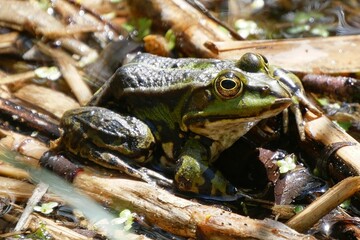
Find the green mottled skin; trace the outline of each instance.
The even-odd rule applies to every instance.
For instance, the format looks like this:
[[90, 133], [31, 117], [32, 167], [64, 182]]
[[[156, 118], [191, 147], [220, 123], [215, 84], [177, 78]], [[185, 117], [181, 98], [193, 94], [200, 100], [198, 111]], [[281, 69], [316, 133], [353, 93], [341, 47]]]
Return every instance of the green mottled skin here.
[[[155, 144], [163, 148], [165, 161], [175, 166], [175, 185], [179, 190], [206, 195], [220, 196], [234, 194], [236, 190], [211, 164], [223, 150], [230, 146], [260, 120], [276, 115], [290, 105], [292, 95], [280, 81], [274, 77], [261, 56], [253, 54], [245, 55], [240, 61], [229, 61], [210, 59], [176, 59], [162, 58], [147, 54], [140, 54], [130, 63], [118, 69], [111, 79], [95, 94], [88, 107], [67, 112], [63, 118], [62, 125], [64, 129], [63, 144], [72, 153], [88, 158], [105, 166], [116, 168], [119, 163], [112, 158], [100, 159], [101, 152], [121, 157], [134, 159], [138, 162], [143, 162], [149, 159]], [[251, 57], [255, 57], [256, 63], [252, 65]]]

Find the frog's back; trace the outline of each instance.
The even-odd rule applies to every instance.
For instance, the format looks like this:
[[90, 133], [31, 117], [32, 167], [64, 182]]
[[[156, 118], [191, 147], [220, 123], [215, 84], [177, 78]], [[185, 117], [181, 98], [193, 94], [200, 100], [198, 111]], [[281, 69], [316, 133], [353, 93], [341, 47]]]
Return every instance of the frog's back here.
[[227, 68], [231, 68], [235, 65], [233, 61], [225, 61], [213, 59], [205, 59], [185, 58], [175, 59], [155, 56], [150, 54], [138, 54], [130, 63], [119, 68], [111, 81], [116, 82], [116, 86], [125, 89], [135, 89], [140, 88], [149, 90], [163, 88], [164, 90], [170, 87], [180, 87], [188, 83], [195, 84], [205, 84], [215, 77], [219, 71]]
[[129, 63], [119, 68], [116, 72], [94, 96], [90, 101], [89, 105], [95, 105], [100, 106], [105, 104], [109, 100], [114, 99], [118, 100], [134, 96], [139, 99], [144, 99], [144, 96], [150, 96], [154, 95], [161, 96], [173, 96], [186, 91], [190, 88], [198, 86], [203, 86], [209, 84], [211, 80], [215, 78], [219, 72], [225, 69], [232, 69], [236, 62], [227, 60], [185, 58], [175, 59], [155, 56], [150, 54], [139, 54]]

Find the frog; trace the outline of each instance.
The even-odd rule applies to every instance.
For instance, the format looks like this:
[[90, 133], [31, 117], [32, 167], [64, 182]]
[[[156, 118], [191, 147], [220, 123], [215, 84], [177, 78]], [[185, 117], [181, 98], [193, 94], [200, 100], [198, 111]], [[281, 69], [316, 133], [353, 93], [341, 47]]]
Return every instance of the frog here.
[[276, 116], [299, 101], [308, 104], [299, 93], [303, 92], [301, 83], [281, 69], [270, 66], [266, 58], [258, 53], [246, 53], [237, 60], [203, 59], [197, 58], [170, 58], [141, 53], [128, 63], [117, 69], [113, 76], [98, 90], [86, 106], [68, 111], [62, 117], [60, 126], [64, 131], [58, 144], [74, 155], [88, 159], [107, 168], [118, 169], [130, 175], [147, 181], [146, 176], [135, 169], [129, 167], [128, 162], [143, 165], [152, 160], [156, 149], [161, 151], [160, 163], [173, 170], [173, 183], [176, 190], [180, 192], [209, 196], [232, 196], [239, 191], [213, 165], [221, 153], [245, 134], [261, 120]]

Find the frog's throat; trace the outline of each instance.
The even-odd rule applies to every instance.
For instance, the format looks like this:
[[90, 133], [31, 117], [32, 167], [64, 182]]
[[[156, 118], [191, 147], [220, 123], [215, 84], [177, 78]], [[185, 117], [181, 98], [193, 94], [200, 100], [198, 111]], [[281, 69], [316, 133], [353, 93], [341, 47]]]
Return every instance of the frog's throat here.
[[189, 130], [199, 135], [204, 136], [213, 140], [214, 141], [211, 147], [211, 158], [212, 160], [216, 159], [219, 153], [233, 145], [235, 141], [236, 141], [249, 131], [251, 128], [257, 124], [259, 120], [248, 122], [244, 122], [238, 119], [224, 119], [217, 121], [204, 121], [201, 125], [193, 124], [189, 126]]

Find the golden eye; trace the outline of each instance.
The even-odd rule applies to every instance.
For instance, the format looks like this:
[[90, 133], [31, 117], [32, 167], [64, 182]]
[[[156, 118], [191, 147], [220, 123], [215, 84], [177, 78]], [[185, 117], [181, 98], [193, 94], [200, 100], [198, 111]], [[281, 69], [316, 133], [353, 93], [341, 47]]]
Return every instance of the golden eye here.
[[239, 95], [242, 91], [243, 87], [243, 83], [240, 79], [235, 73], [231, 72], [227, 72], [218, 76], [215, 81], [215, 89], [218, 94], [223, 98], [233, 98]]

